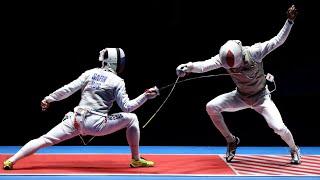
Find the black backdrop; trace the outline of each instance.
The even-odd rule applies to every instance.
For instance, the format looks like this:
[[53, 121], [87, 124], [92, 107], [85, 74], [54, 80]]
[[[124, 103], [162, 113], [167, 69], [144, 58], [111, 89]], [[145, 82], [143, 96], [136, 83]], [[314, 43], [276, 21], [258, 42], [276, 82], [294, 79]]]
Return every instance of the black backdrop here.
[[[4, 6], [4, 19], [2, 27], [1, 74], [2, 79], [1, 92], [2, 107], [0, 133], [1, 137], [0, 145], [21, 145], [45, 133], [60, 122], [65, 113], [77, 105], [80, 96], [79, 92], [65, 100], [53, 103], [48, 112], [41, 112], [40, 105], [42, 98], [56, 89], [78, 77], [83, 71], [101, 65], [97, 60], [99, 50], [105, 47], [123, 47], [127, 56], [127, 72], [123, 75], [130, 98], [136, 97], [147, 88], [156, 85], [160, 87], [173, 82], [176, 78], [175, 69], [177, 65], [191, 61], [205, 60], [216, 54], [223, 43], [230, 39], [239, 39], [245, 45], [267, 40], [276, 35], [286, 21], [286, 9], [294, 2], [300, 12], [291, 33], [284, 45], [278, 48], [264, 59], [265, 71], [274, 74], [277, 84], [277, 90], [272, 96], [282, 115], [285, 123], [292, 132], [298, 144], [306, 146], [320, 145], [318, 133], [319, 129], [318, 106], [320, 91], [318, 76], [319, 59], [318, 55], [319, 33], [317, 12], [313, 2], [271, 0], [271, 1], [211, 1], [206, 0], [190, 1], [177, 0], [165, 1], [152, 1], [80, 2], [47, 1], [39, 3], [31, 2], [17, 2]], [[196, 80], [178, 85], [167, 103], [147, 127], [141, 130], [141, 145], [193, 145], [214, 146], [225, 145], [224, 140], [215, 128], [206, 113], [205, 108], [206, 103], [216, 96], [234, 89], [234, 84], [228, 76]], [[267, 125], [263, 118], [253, 110], [245, 110], [234, 113], [223, 113], [232, 132], [241, 138], [242, 145], [253, 146], [285, 146], [284, 142]], [[158, 108], [170, 91], [162, 91], [160, 97], [149, 101], [134, 113], [138, 115], [141, 127]], [[125, 130], [107, 136], [95, 138], [90, 145], [126, 145]], [[78, 137], [59, 144], [62, 145], [82, 145]], [[221, 69], [201, 75], [224, 73]], [[115, 103], [113, 112], [119, 111]], [[195, 77], [201, 74], [194, 74], [188, 77]]]

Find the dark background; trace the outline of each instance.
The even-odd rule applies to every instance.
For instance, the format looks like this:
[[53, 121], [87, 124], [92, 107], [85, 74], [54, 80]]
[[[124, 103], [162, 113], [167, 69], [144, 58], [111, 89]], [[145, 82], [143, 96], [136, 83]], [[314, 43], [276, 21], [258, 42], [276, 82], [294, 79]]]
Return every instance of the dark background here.
[[[298, 145], [303, 146], [311, 146], [320, 145], [319, 136], [319, 107], [320, 93], [318, 68], [319, 64], [319, 20], [316, 6], [309, 1], [281, 1], [277, 0], [261, 1], [211, 1], [207, 0], [187, 1], [181, 0], [159, 1], [109, 1], [81, 2], [75, 1], [15, 2], [2, 6], [4, 10], [2, 26], [1, 71], [2, 82], [1, 89], [1, 105], [0, 145], [22, 145], [32, 139], [44, 134], [61, 121], [65, 113], [72, 109], [79, 102], [80, 92], [62, 101], [54, 103], [48, 112], [41, 112], [40, 101], [48, 94], [78, 77], [84, 71], [101, 65], [97, 59], [100, 50], [105, 47], [121, 47], [126, 51], [127, 61], [126, 73], [122, 76], [125, 80], [129, 97], [133, 99], [146, 89], [155, 85], [159, 87], [172, 83], [176, 80], [175, 68], [182, 63], [205, 60], [217, 54], [221, 45], [229, 39], [240, 39], [245, 46], [268, 40], [277, 34], [286, 20], [286, 11], [293, 2], [300, 12], [285, 44], [274, 51], [264, 59], [265, 71], [274, 74], [278, 89], [271, 95], [283, 117], [285, 123], [291, 131]], [[214, 127], [205, 110], [206, 103], [218, 95], [233, 90], [235, 87], [230, 77], [214, 77], [179, 84], [167, 102], [147, 127], [141, 130], [141, 145], [191, 145], [214, 146], [225, 145], [224, 139]], [[241, 146], [286, 146], [279, 136], [272, 131], [261, 116], [252, 110], [245, 110], [233, 113], [224, 113], [224, 117], [232, 132], [241, 138]], [[135, 112], [138, 116], [142, 127], [158, 108], [169, 93], [169, 89], [161, 92], [161, 96], [148, 102]], [[125, 130], [110, 135], [95, 138], [90, 145], [126, 145]], [[81, 140], [77, 137], [59, 144], [60, 145], [81, 145]], [[224, 73], [223, 68], [203, 74], [193, 74], [188, 77]], [[113, 112], [119, 111], [115, 103]]]

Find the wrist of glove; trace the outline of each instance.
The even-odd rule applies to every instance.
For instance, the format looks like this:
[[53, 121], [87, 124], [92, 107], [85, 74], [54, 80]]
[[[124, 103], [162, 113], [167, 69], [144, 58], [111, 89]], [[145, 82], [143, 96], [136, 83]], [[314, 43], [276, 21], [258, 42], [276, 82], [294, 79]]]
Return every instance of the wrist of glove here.
[[183, 64], [179, 65], [176, 69], [176, 72], [177, 76], [182, 77], [184, 77], [186, 74], [191, 72], [193, 67], [193, 66], [192, 62], [188, 62], [187, 64]]
[[153, 99], [157, 96], [160, 95], [159, 89], [155, 86], [151, 88], [145, 90], [145, 92], [144, 92], [148, 100], [149, 99]]
[[287, 11], [287, 17], [290, 23], [294, 23], [293, 22], [295, 19], [298, 13], [298, 12], [294, 5], [292, 5]]
[[49, 107], [50, 106], [50, 102], [49, 102], [45, 99], [43, 99], [40, 104], [41, 106], [42, 111], [46, 111]]

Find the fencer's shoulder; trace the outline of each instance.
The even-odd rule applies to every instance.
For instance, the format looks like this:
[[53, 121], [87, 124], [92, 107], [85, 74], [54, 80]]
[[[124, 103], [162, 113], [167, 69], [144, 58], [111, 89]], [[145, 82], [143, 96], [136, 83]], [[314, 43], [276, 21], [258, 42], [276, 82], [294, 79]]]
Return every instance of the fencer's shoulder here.
[[124, 79], [123, 79], [120, 77], [114, 74], [115, 76], [111, 78], [115, 78], [113, 79], [112, 80], [114, 84], [117, 89], [122, 89], [126, 87]]
[[110, 79], [112, 80], [112, 82], [119, 85], [120, 84], [124, 84], [124, 79], [119, 76], [116, 74], [112, 72], [105, 70], [103, 70], [105, 75]]
[[124, 81], [121, 77], [113, 73], [108, 71], [107, 73], [109, 74], [107, 75], [118, 81]]
[[250, 50], [256, 49], [260, 48], [261, 44], [261, 42], [258, 42], [250, 46], [246, 46], [244, 47]]
[[89, 69], [85, 71], [84, 70], [84, 74], [91, 74], [96, 72], [97, 70], [98, 72], [98, 68], [91, 68], [93, 69]]
[[80, 77], [81, 78], [85, 78], [89, 76], [91, 74], [92, 70], [90, 68], [89, 70], [85, 70], [84, 73], [83, 71]]
[[252, 45], [253, 46], [248, 46], [246, 47], [246, 51], [249, 53], [251, 58], [256, 61], [259, 62], [261, 61], [262, 49], [262, 44], [259, 42]]

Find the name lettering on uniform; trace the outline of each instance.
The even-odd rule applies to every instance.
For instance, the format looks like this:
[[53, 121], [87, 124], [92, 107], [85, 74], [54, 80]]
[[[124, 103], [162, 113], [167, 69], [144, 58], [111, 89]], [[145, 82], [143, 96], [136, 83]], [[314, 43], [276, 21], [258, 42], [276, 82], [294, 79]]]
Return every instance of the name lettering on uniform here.
[[107, 78], [107, 77], [96, 73], [92, 76], [92, 80], [101, 82], [105, 82]]
[[95, 89], [99, 89], [101, 85], [101, 83], [104, 83], [106, 81], [107, 77], [96, 73], [92, 76], [92, 81], [90, 85], [91, 85], [91, 87]]

